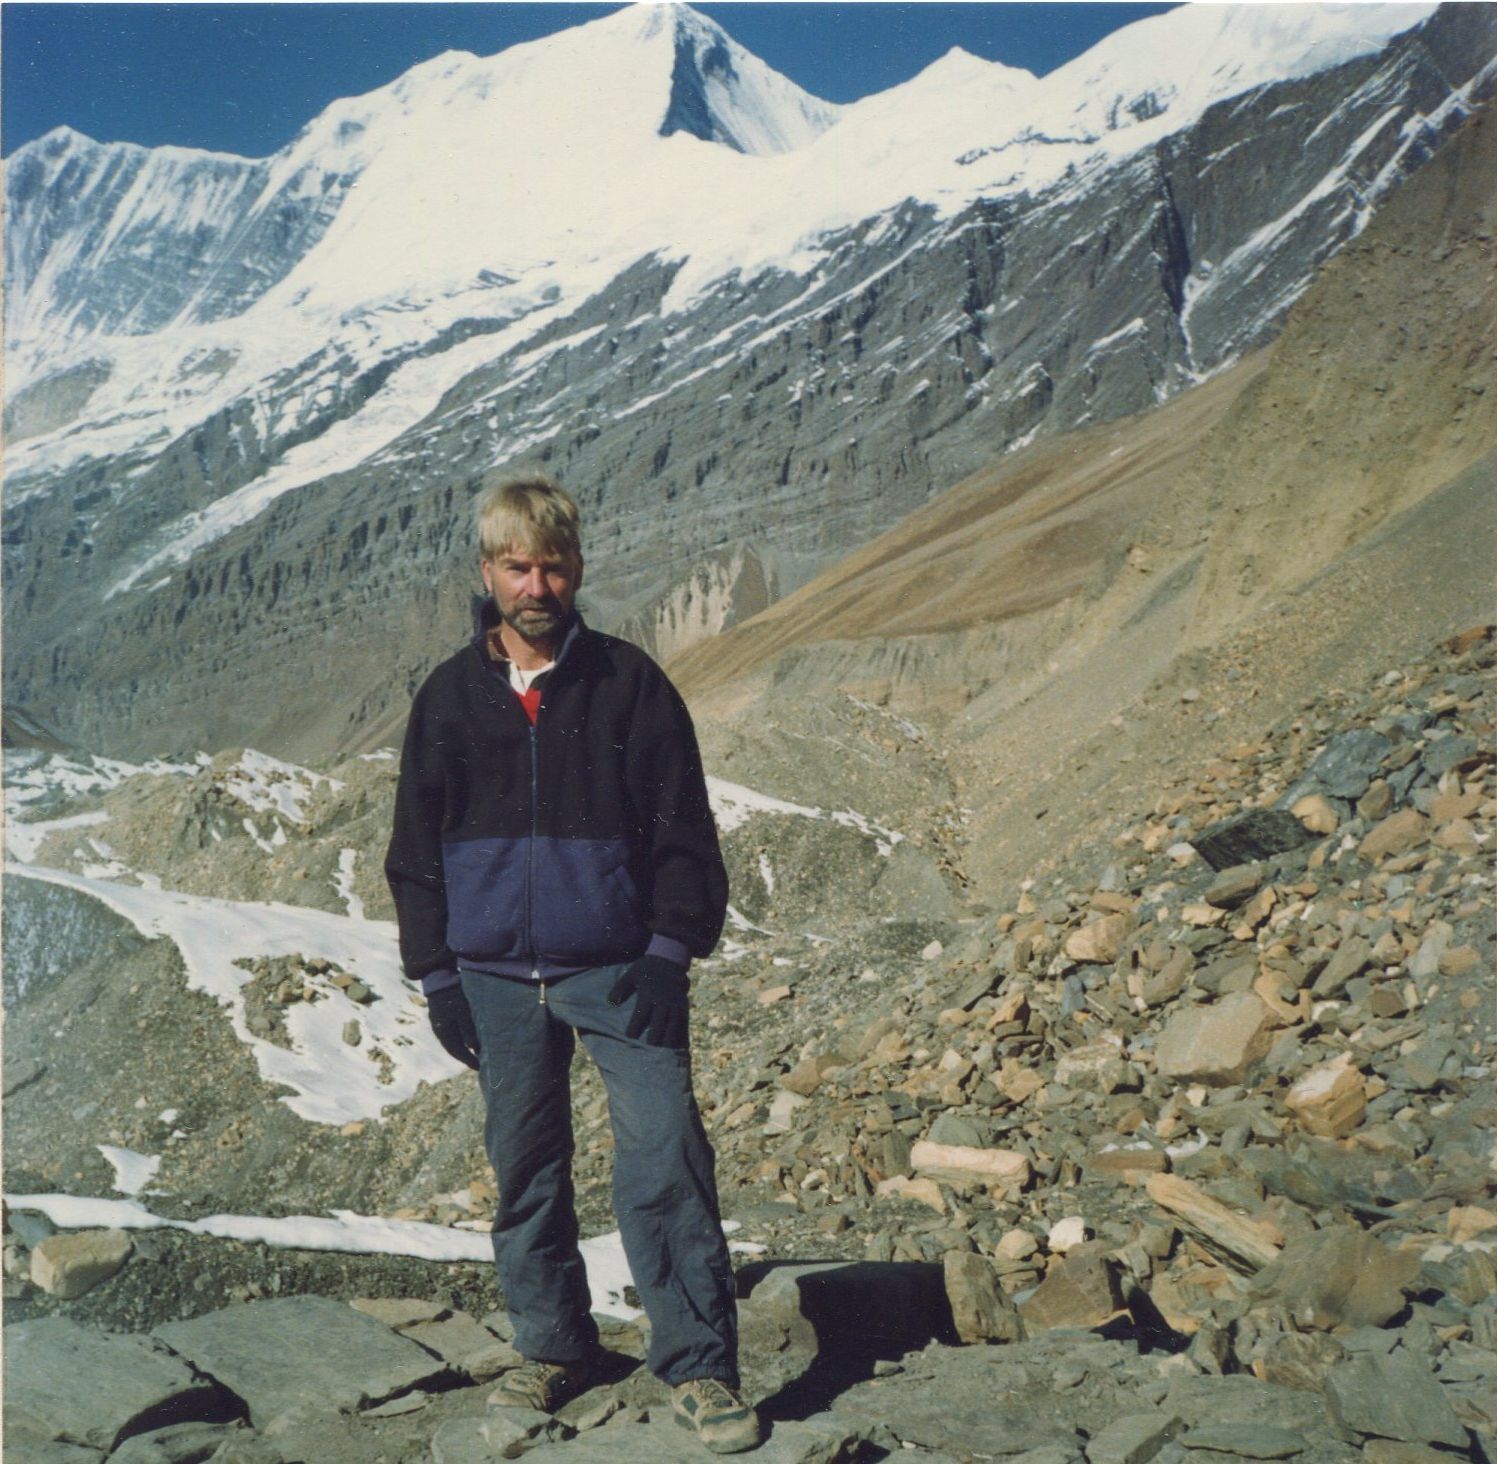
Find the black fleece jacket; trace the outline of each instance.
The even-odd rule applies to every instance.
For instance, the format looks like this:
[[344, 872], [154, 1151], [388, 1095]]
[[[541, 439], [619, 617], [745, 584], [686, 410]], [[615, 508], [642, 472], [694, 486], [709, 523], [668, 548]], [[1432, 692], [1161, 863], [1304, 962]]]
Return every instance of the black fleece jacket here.
[[682, 699], [658, 666], [635, 645], [589, 629], [575, 616], [554, 669], [546, 675], [534, 726], [501, 670], [487, 658], [482, 635], [433, 671], [413, 701], [404, 744], [386, 872], [396, 905], [404, 972], [413, 980], [462, 968], [537, 979], [656, 952], [683, 962], [710, 953], [721, 933], [729, 892], [694, 732]]

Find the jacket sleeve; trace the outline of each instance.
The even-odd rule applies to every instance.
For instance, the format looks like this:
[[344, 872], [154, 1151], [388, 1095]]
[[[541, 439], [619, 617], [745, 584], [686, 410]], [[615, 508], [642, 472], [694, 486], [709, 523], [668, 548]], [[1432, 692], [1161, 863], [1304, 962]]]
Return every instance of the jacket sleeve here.
[[386, 856], [385, 871], [397, 912], [400, 949], [405, 975], [414, 982], [438, 972], [455, 971], [458, 962], [446, 943], [447, 905], [440, 839], [445, 807], [445, 773], [441, 724], [431, 710], [430, 680], [414, 699], [404, 739], [396, 796], [393, 829]]
[[653, 951], [670, 952], [669, 942], [679, 942], [695, 958], [709, 955], [721, 936], [728, 900], [728, 880], [709, 803], [703, 767], [690, 716], [678, 692], [659, 668], [651, 664], [643, 681], [631, 731], [629, 764], [630, 792], [651, 857], [653, 877], [649, 922]]

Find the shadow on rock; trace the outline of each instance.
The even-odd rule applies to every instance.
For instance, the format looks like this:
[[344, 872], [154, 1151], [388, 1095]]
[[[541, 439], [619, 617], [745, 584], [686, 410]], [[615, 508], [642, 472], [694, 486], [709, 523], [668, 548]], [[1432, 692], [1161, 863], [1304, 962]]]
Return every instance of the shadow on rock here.
[[847, 1387], [874, 1376], [877, 1364], [936, 1342], [951, 1344], [958, 1342], [940, 1265], [923, 1263], [774, 1261], [745, 1267], [738, 1273], [740, 1344], [745, 1379], [761, 1399], [760, 1410], [771, 1420], [803, 1420], [822, 1410]]

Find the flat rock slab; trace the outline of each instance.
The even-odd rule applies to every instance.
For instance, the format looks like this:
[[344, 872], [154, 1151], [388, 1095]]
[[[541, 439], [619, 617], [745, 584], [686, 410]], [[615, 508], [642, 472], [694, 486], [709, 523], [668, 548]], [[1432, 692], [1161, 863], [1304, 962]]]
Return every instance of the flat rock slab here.
[[355, 1298], [348, 1303], [354, 1309], [372, 1317], [395, 1330], [400, 1330], [418, 1323], [442, 1321], [452, 1315], [451, 1309], [433, 1302], [417, 1298]]
[[242, 1425], [198, 1423], [174, 1424], [129, 1438], [109, 1456], [115, 1464], [193, 1464], [207, 1459], [225, 1442], [237, 1433], [243, 1433]]
[[1307, 831], [1294, 815], [1282, 809], [1256, 809], [1244, 814], [1235, 816], [1212, 825], [1188, 841], [1213, 869], [1219, 871], [1241, 864], [1261, 861], [1314, 840], [1317, 836]]
[[491, 1464], [496, 1455], [484, 1437], [481, 1419], [459, 1418], [447, 1420], [439, 1426], [430, 1441], [431, 1464]]
[[480, 1425], [480, 1433], [494, 1455], [507, 1458], [517, 1457], [542, 1443], [564, 1441], [571, 1437], [573, 1430], [561, 1420], [545, 1412], [527, 1408], [507, 1407], [490, 1407]]
[[1310, 1446], [1303, 1437], [1289, 1430], [1266, 1424], [1212, 1423], [1193, 1428], [1178, 1441], [1187, 1450], [1211, 1450], [1253, 1459], [1275, 1460], [1289, 1458], [1305, 1451]]
[[517, 1365], [522, 1359], [509, 1343], [503, 1342], [465, 1312], [441, 1320], [418, 1322], [402, 1329], [401, 1335], [440, 1357], [451, 1366], [479, 1379], [494, 1377], [506, 1367]]
[[1089, 1464], [1146, 1464], [1182, 1429], [1179, 1417], [1169, 1412], [1155, 1412], [1131, 1414], [1105, 1424], [1092, 1438], [1085, 1449]]
[[100, 1332], [59, 1316], [28, 1321], [4, 1329], [6, 1433], [26, 1433], [107, 1450], [122, 1438], [160, 1423], [214, 1418], [220, 1406], [220, 1394], [212, 1384], [196, 1377], [182, 1360], [145, 1336]]
[[237, 1304], [192, 1320], [162, 1324], [153, 1334], [243, 1400], [257, 1429], [296, 1407], [310, 1405], [326, 1409], [356, 1409], [432, 1381], [446, 1370], [444, 1363], [375, 1320], [331, 1298], [308, 1296]]
[[[1189, 1429], [1177, 1442], [1184, 1443], [1206, 1428], [1231, 1429], [1236, 1437], [1246, 1438], [1267, 1428], [1292, 1432], [1308, 1442], [1321, 1458], [1328, 1447], [1344, 1457], [1343, 1447], [1335, 1440], [1320, 1393], [1266, 1383], [1246, 1375], [1181, 1377], [1174, 1379], [1162, 1407], [1179, 1415]], [[1318, 1342], [1328, 1340], [1315, 1333]], [[1230, 1452], [1239, 1453], [1234, 1444]]]
[[901, 1442], [936, 1449], [947, 1449], [963, 1457], [978, 1454], [1013, 1456], [1041, 1447], [1074, 1444], [1075, 1432], [1040, 1408], [1028, 1410], [981, 1402], [962, 1402], [931, 1388], [929, 1384], [911, 1380], [908, 1384], [860, 1385], [839, 1396], [834, 1405], [834, 1413], [852, 1415], [868, 1423], [885, 1423]]
[[1302, 777], [1291, 788], [1279, 802], [1286, 807], [1306, 792], [1316, 792], [1345, 800], [1355, 799], [1365, 792], [1393, 745], [1387, 737], [1371, 728], [1356, 728], [1333, 736]]
[[1328, 1407], [1335, 1422], [1348, 1433], [1415, 1443], [1442, 1444], [1463, 1449], [1469, 1446], [1468, 1434], [1432, 1373], [1405, 1353], [1386, 1356], [1361, 1355], [1333, 1369], [1327, 1376], [1325, 1388]]
[[[649, 1423], [624, 1423], [602, 1426], [562, 1444], [544, 1444], [523, 1454], [527, 1464], [702, 1464], [710, 1455], [694, 1433], [673, 1422], [667, 1407], [653, 1410]], [[803, 1422], [775, 1422], [765, 1443], [741, 1457], [756, 1464], [835, 1464], [852, 1457], [867, 1431], [845, 1419], [814, 1417]]]
[[90, 1448], [58, 1441], [42, 1441], [12, 1436], [6, 1438], [4, 1457], [6, 1464], [99, 1464], [105, 1457], [103, 1452]]

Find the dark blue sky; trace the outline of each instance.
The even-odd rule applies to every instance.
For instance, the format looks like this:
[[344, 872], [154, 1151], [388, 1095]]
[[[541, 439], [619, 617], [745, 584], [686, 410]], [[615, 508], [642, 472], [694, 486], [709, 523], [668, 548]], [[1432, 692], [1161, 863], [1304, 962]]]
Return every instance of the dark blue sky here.
[[[449, 48], [485, 54], [609, 13], [613, 5], [507, 3], [259, 4], [39, 4], [8, 0], [0, 8], [0, 144], [5, 154], [55, 126], [67, 124], [99, 140], [187, 145], [262, 157], [280, 148], [328, 102], [384, 85], [417, 62]], [[813, 93], [833, 101], [849, 101], [904, 81], [953, 46], [1044, 74], [1125, 23], [1171, 8], [1168, 4], [888, 3], [709, 3], [698, 6], [754, 53]]]

